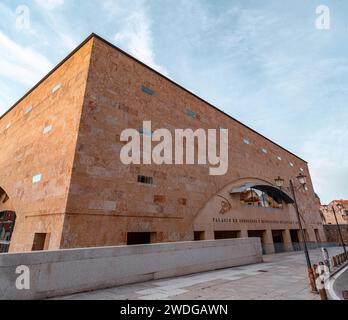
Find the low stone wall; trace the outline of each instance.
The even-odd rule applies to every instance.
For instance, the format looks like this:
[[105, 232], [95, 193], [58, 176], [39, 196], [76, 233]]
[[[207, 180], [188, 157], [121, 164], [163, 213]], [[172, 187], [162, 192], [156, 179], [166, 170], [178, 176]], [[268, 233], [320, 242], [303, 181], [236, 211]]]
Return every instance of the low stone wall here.
[[[341, 242], [338, 230], [337, 225], [324, 225], [324, 229], [326, 236], [328, 242], [337, 243], [341, 243]], [[348, 245], [348, 225], [340, 225], [340, 228], [342, 233], [343, 239], [346, 245]]]
[[340, 271], [336, 273], [330, 278], [327, 292], [328, 294], [328, 298], [331, 300], [344, 300], [344, 296], [343, 292], [348, 291], [348, 265], [346, 261], [344, 266]]
[[[212, 270], [262, 262], [262, 251], [259, 237], [227, 240], [170, 243], [130, 246], [79, 249], [39, 252], [7, 254], [0, 254], [0, 299], [38, 299], [71, 294], [80, 292], [107, 288], [127, 284]], [[27, 266], [30, 273], [30, 289], [18, 289], [18, 282], [20, 288], [26, 283], [20, 281], [25, 275], [18, 266]]]

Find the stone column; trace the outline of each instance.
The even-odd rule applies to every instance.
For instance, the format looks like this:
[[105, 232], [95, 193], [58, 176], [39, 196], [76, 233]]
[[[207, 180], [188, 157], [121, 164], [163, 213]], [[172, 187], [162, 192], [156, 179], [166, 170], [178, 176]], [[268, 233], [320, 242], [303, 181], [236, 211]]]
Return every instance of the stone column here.
[[205, 230], [205, 240], [213, 240], [215, 239], [214, 230], [210, 229], [209, 230]]
[[293, 247], [291, 239], [290, 233], [291, 232], [287, 229], [283, 231], [282, 234], [284, 245], [286, 251], [293, 251]]
[[239, 238], [248, 238], [248, 231], [246, 230], [241, 230], [239, 234]]
[[265, 230], [263, 238], [263, 244], [265, 251], [266, 254], [273, 254], [275, 251], [273, 241], [272, 230], [268, 229], [269, 230]]
[[308, 235], [308, 248], [311, 249], [316, 249], [318, 246], [316, 237], [314, 229], [307, 229]]
[[319, 235], [322, 243], [323, 242], [327, 242], [326, 235], [326, 234], [323, 228], [320, 228], [319, 231]]

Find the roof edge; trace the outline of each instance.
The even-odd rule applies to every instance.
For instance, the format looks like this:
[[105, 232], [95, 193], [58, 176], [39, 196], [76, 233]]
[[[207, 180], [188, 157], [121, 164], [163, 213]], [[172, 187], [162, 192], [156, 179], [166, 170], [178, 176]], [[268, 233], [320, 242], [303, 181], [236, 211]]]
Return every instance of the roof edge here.
[[195, 94], [181, 85], [152, 68], [110, 42], [102, 37], [95, 33], [92, 33], [79, 45], [67, 56], [60, 62], [47, 74], [37, 83], [28, 91], [16, 102], [0, 117], [0, 121], [4, 117], [41, 84], [62, 65], [78, 51], [88, 42], [93, 38], [99, 39], [99, 40], [117, 50], [128, 57], [160, 76], [168, 81], [191, 95], [229, 118], [235, 121], [244, 127], [255, 133], [273, 144], [278, 147], [302, 161], [308, 164], [308, 162], [265, 136], [223, 111], [204, 99]]

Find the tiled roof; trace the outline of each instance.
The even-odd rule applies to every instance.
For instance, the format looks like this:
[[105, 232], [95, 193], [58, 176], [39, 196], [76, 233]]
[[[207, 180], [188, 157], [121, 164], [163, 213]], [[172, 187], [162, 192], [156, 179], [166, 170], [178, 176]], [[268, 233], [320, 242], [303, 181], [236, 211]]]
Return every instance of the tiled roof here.
[[348, 200], [334, 200], [335, 203], [338, 203], [344, 205], [348, 205]]

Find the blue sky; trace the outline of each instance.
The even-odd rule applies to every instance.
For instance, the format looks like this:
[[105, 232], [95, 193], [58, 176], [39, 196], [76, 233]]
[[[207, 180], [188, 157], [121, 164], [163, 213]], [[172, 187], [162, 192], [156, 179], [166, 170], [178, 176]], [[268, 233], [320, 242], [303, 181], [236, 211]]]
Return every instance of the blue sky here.
[[[324, 202], [348, 197], [348, 1], [279, 0], [175, 0], [84, 0], [34, 0], [30, 1], [0, 0], [0, 116], [5, 111], [91, 33], [95, 32], [241, 121], [308, 161], [315, 189]], [[330, 30], [317, 30], [315, 23], [317, 18], [316, 7], [323, 4], [330, 8]], [[26, 28], [18, 28], [18, 17], [23, 17], [20, 5], [29, 8], [30, 25]]]

